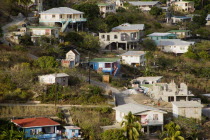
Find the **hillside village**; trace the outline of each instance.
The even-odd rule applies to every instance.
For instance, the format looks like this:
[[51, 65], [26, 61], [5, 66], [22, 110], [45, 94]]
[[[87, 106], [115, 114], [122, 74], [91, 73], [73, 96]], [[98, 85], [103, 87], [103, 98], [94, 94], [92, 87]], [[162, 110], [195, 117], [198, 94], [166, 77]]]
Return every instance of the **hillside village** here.
[[0, 111], [0, 140], [185, 140], [210, 140], [210, 16], [210, 0], [161, 0], [157, 1], [149, 0], [90, 0], [86, 1], [68, 0], [6, 0], [0, 6]]

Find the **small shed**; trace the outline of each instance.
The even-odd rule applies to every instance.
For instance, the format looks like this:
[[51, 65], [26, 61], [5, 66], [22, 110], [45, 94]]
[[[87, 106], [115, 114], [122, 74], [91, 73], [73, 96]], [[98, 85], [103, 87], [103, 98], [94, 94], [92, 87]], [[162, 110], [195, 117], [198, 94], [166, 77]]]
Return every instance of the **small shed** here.
[[80, 132], [79, 132], [81, 128], [80, 128], [76, 126], [64, 126], [65, 130], [65, 134], [68, 139], [75, 138], [81, 138]]

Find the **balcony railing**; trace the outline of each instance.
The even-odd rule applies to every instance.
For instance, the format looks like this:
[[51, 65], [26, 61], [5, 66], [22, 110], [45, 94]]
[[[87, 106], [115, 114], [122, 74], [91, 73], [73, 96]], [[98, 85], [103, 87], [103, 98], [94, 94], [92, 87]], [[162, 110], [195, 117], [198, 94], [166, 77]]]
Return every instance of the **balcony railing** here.
[[39, 22], [59, 22], [63, 23], [69, 21], [73, 23], [76, 22], [84, 22], [88, 20], [85, 18], [68, 18], [62, 19], [64, 18], [58, 19], [52, 18], [50, 19], [39, 19]]

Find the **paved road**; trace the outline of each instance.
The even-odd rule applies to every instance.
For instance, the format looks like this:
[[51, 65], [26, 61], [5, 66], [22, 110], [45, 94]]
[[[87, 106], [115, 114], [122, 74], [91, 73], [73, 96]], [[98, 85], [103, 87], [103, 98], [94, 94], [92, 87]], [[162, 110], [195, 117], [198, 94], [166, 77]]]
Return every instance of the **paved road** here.
[[99, 86], [105, 89], [106, 90], [108, 90], [109, 91], [110, 89], [115, 96], [116, 100], [116, 105], [118, 105], [116, 106], [125, 104], [130, 103], [135, 103], [137, 104], [136, 100], [135, 102], [131, 97], [128, 96], [130, 95], [123, 94], [122, 91], [121, 91], [118, 89], [114, 87], [112, 87], [109, 85], [108, 84], [93, 80], [91, 80], [91, 84]]

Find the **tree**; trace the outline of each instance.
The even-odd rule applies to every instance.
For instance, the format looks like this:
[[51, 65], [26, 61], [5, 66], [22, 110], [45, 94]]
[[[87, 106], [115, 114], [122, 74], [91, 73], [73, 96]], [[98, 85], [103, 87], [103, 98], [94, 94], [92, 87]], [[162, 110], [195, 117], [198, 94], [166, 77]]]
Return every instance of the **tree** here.
[[133, 112], [129, 112], [128, 115], [124, 116], [124, 119], [126, 119], [121, 122], [121, 126], [122, 126], [124, 131], [125, 131], [127, 139], [130, 140], [139, 140], [139, 138], [141, 134], [141, 124], [137, 121], [136, 117], [131, 113]]
[[199, 135], [200, 135], [202, 130], [202, 126], [198, 123], [196, 119], [190, 118], [188, 118], [182, 117], [181, 116], [174, 120], [175, 123], [181, 127], [184, 133], [183, 133], [186, 138], [189, 139], [197, 139]]
[[82, 3], [74, 5], [73, 8], [80, 11], [84, 12], [85, 17], [87, 17], [87, 21], [91, 20], [95, 18], [98, 18], [100, 15], [100, 11], [98, 5], [94, 3], [86, 2], [87, 3]]
[[197, 16], [193, 16], [193, 22], [199, 25], [200, 26], [204, 26], [205, 25], [207, 21], [206, 20], [206, 15], [201, 15]]
[[41, 57], [36, 60], [35, 60], [34, 64], [42, 69], [49, 68], [54, 68], [58, 67], [58, 63], [55, 59], [54, 57], [48, 56], [43, 56]]
[[164, 126], [166, 130], [162, 132], [161, 137], [165, 138], [162, 140], [184, 140], [184, 137], [181, 136], [181, 133], [180, 128], [181, 130], [180, 126], [171, 121], [171, 122], [167, 124]]
[[102, 140], [126, 140], [126, 137], [124, 135], [124, 131], [121, 129], [109, 129], [111, 130], [107, 130], [102, 133]]
[[157, 49], [156, 45], [154, 41], [150, 39], [147, 39], [143, 41], [143, 47], [145, 51], [155, 51]]
[[157, 17], [157, 16], [162, 15], [162, 9], [158, 7], [154, 6], [154, 8], [153, 6], [149, 12], [150, 14]]
[[68, 32], [64, 37], [65, 42], [67, 42], [67, 41], [71, 43], [73, 45], [80, 46], [81, 45], [81, 41], [82, 43], [84, 39], [83, 36], [82, 37], [79, 33], [75, 32]]
[[84, 32], [79, 35], [83, 36], [84, 40], [81, 45], [81, 47], [85, 48], [86, 49], [94, 51], [98, 51], [100, 47], [100, 46], [98, 38], [90, 34]]
[[3, 37], [3, 31], [1, 25], [0, 28], [0, 37]]
[[20, 40], [20, 44], [25, 46], [29, 46], [34, 44], [33, 43], [31, 40], [31, 36], [29, 35], [25, 35], [21, 37]]
[[183, 55], [191, 59], [195, 59], [195, 60], [199, 59], [198, 55], [196, 54], [193, 48], [193, 46], [191, 46], [187, 49], [189, 50]]

